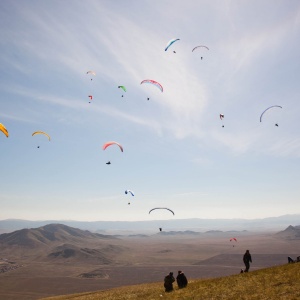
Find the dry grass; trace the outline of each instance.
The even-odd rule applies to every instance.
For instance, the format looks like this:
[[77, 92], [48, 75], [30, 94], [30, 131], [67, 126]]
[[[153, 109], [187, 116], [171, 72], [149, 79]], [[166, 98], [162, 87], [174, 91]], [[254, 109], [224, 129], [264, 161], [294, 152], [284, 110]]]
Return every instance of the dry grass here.
[[80, 300], [97, 300], [101, 299], [114, 300], [128, 300], [141, 299], [145, 300], [160, 299], [179, 299], [196, 300], [207, 299], [211, 300], [224, 299], [240, 299], [242, 300], [255, 299], [261, 300], [274, 299], [282, 300], [287, 299], [300, 299], [300, 263], [296, 263], [259, 270], [247, 273], [213, 279], [191, 280], [187, 288], [179, 290], [175, 287], [175, 291], [170, 293], [165, 293], [162, 282], [158, 283], [145, 284], [132, 286], [126, 286], [105, 291], [68, 295], [55, 297], [43, 298], [49, 300], [65, 300], [69, 299]]

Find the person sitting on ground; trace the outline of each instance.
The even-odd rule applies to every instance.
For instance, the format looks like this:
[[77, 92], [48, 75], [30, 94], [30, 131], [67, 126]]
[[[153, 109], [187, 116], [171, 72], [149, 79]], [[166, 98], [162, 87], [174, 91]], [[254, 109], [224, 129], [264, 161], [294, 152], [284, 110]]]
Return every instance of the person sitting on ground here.
[[164, 281], [165, 292], [169, 292], [173, 291], [173, 283], [175, 280], [174, 275], [173, 277], [173, 272], [170, 272], [169, 275], [165, 276]]
[[179, 269], [178, 274], [176, 278], [177, 284], [179, 289], [181, 288], [185, 288], [187, 286], [188, 282], [188, 281], [185, 275], [182, 271], [180, 271]]

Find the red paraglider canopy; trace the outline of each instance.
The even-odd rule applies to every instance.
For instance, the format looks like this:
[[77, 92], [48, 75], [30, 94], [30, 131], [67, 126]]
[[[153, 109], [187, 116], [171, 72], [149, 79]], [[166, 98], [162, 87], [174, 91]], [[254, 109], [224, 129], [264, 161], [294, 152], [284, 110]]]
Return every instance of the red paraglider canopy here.
[[104, 150], [108, 147], [112, 145], [116, 145], [119, 146], [120, 149], [123, 153], [123, 147], [121, 146], [122, 145], [114, 141], [108, 141], [110, 142], [106, 142], [103, 146], [102, 149], [103, 147], [103, 151]]

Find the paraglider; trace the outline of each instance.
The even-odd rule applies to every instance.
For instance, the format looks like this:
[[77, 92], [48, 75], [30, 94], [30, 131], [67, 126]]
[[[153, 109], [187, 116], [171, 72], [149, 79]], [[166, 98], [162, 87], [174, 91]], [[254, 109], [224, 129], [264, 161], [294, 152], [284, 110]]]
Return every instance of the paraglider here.
[[162, 209], [170, 211], [174, 216], [175, 214], [171, 209], [164, 207], [156, 207], [158, 208], [154, 208], [149, 211], [149, 215], [152, 211], [159, 209]]
[[[193, 48], [192, 52], [194, 52], [194, 50], [202, 48], [204, 48], [208, 50], [210, 49], [206, 46], [202, 45], [199, 46], [197, 46]], [[202, 55], [201, 57], [201, 61], [203, 59]]]
[[[170, 211], [174, 216], [175, 214], [171, 209], [164, 207], [157, 207], [152, 209], [149, 211], [149, 215], [152, 211], [157, 210], [162, 210], [160, 209], [165, 210], [166, 210]], [[159, 230], [162, 231], [162, 229], [163, 228], [159, 227]]]
[[[91, 101], [93, 99], [93, 96], [91, 95], [87, 96], [90, 98]], [[90, 104], [92, 102], [90, 101], [89, 101]]]
[[[220, 114], [220, 120], [222, 121], [224, 117], [224, 114]], [[224, 127], [224, 125], [222, 124], [223, 129]]]
[[[230, 238], [230, 242], [234, 242], [233, 241], [237, 242], [237, 239], [235, 238]], [[234, 243], [233, 246], [234, 248]]]
[[[283, 107], [278, 105], [275, 105], [271, 106], [265, 109], [262, 113], [260, 117], [260, 122], [262, 122], [262, 118], [265, 113], [270, 109], [275, 108], [281, 108]], [[277, 125], [278, 127], [278, 124]]]
[[[33, 136], [37, 134], [40, 134], [45, 135], [48, 139], [50, 142], [50, 136], [46, 133], [42, 131], [36, 131], [32, 133], [32, 137]], [[37, 148], [40, 148], [40, 146], [37, 146]]]
[[0, 123], [0, 131], [2, 131], [5, 136], [8, 137], [9, 137], [9, 134], [6, 128], [3, 124]]
[[141, 84], [148, 83], [153, 85], [160, 89], [161, 92], [163, 92], [163, 88], [161, 84], [154, 80], [146, 79], [147, 80], [143, 80], [141, 83]]
[[[118, 88], [121, 88], [125, 93], [127, 91], [125, 87], [126, 86], [118, 86]], [[121, 96], [124, 97], [124, 95]]]
[[106, 150], [106, 148], [112, 145], [117, 145], [123, 153], [123, 147], [121, 146], [122, 145], [114, 141], [108, 141], [110, 142], [106, 142], [103, 146], [103, 148], [102, 146], [103, 150]]
[[[86, 74], [90, 74], [91, 75], [96, 76], [96, 75], [95, 71], [91, 70], [89, 70], [89, 72], [88, 70]], [[90, 80], [93, 80], [91, 76]]]
[[[126, 194], [130, 193], [133, 197], [134, 195], [134, 193], [130, 190], [125, 190], [125, 194]], [[128, 205], [130, 205], [130, 201], [129, 200]]]
[[110, 165], [112, 163], [109, 161], [105, 163], [108, 165]]
[[170, 46], [177, 41], [181, 39], [176, 38], [178, 39], [173, 39], [168, 42], [166, 46], [165, 51], [167, 51]]

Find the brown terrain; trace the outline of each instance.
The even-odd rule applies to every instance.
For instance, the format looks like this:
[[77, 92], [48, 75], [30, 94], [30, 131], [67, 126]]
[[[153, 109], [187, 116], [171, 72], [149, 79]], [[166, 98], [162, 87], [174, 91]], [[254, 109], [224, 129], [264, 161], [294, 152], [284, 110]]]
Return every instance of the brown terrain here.
[[[239, 273], [243, 267], [242, 257], [246, 249], [250, 249], [253, 261], [249, 271], [287, 263], [287, 256], [294, 258], [300, 255], [300, 226], [291, 226], [280, 232], [257, 233], [244, 231], [234, 232], [211, 231], [202, 233], [192, 231], [162, 232], [152, 235], [113, 236], [94, 233], [59, 224], [50, 224], [45, 226], [33, 229], [24, 229], [0, 235], [0, 299], [38, 299], [50, 296], [107, 289], [119, 286], [162, 281], [164, 276], [172, 270], [175, 275], [179, 269], [184, 271], [188, 278], [219, 277]], [[238, 241], [229, 241], [234, 236]]]

